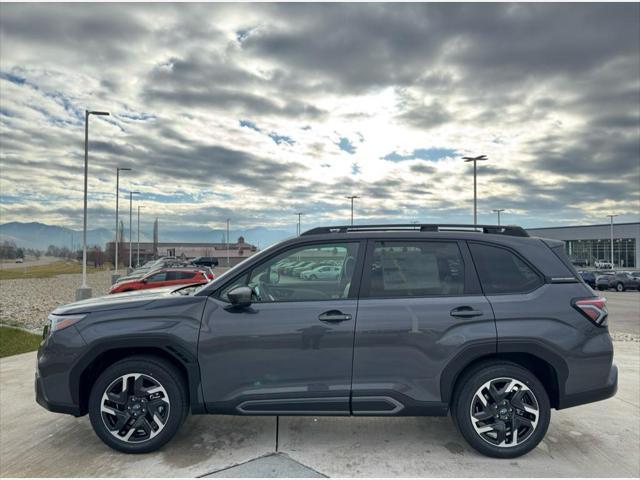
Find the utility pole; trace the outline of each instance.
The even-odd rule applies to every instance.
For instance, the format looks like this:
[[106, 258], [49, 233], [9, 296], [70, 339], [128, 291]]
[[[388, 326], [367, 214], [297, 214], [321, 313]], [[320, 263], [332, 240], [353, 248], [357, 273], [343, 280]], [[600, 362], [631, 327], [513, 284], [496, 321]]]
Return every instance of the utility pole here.
[[83, 253], [82, 276], [82, 283], [80, 288], [76, 292], [76, 300], [80, 300], [90, 298], [92, 293], [91, 289], [87, 286], [87, 271], [86, 267], [87, 259], [87, 209], [88, 187], [88, 139], [89, 117], [91, 115], [97, 115], [102, 116], [109, 115], [109, 112], [85, 110], [85, 144], [84, 167], [84, 197], [83, 220]]
[[354, 199], [359, 199], [360, 197], [356, 195], [353, 195], [349, 196], [345, 196], [346, 199], [350, 199], [351, 203], [351, 226], [353, 226], [354, 222]]
[[115, 243], [115, 257], [114, 274], [117, 279], [118, 273], [118, 263], [119, 265], [118, 255], [119, 241], [118, 236], [119, 222], [118, 224], [119, 208], [119, 175], [120, 171], [131, 171], [131, 168], [123, 168], [117, 167], [116, 186], [116, 226], [115, 230], [116, 234]]
[[295, 214], [298, 216], [297, 231], [297, 235], [298, 237], [301, 233], [301, 216], [305, 213], [301, 212], [299, 212]]
[[130, 213], [129, 217], [130, 221], [130, 225], [129, 238], [130, 238], [129, 245], [129, 271], [131, 271], [132, 267], [132, 236], [133, 238], [132, 229], [132, 198], [133, 194], [138, 194], [141, 192], [135, 191], [130, 191]]
[[230, 219], [226, 219], [226, 227], [227, 233], [226, 231], [227, 249], [227, 253], [226, 257], [227, 261], [227, 267], [231, 266], [230, 265], [230, 251], [229, 253], [230, 247], [229, 231], [230, 227]]
[[140, 205], [138, 205], [137, 208], [137, 263], [136, 267], [140, 267], [140, 209]]
[[473, 222], [474, 226], [477, 225], [477, 165], [477, 161], [483, 161], [488, 160], [487, 155], [481, 155], [476, 157], [467, 157], [469, 156], [462, 157], [466, 163], [473, 162], [474, 184], [474, 201], [473, 218]]
[[617, 214], [609, 214], [608, 216], [610, 219], [610, 239], [611, 259], [611, 263], [612, 269], [614, 266], [614, 245], [613, 224], [613, 219], [619, 215]]
[[493, 209], [492, 211], [495, 213], [497, 213], [498, 222], [497, 225], [499, 226], [501, 225], [500, 216], [501, 212], [505, 211], [505, 209]]

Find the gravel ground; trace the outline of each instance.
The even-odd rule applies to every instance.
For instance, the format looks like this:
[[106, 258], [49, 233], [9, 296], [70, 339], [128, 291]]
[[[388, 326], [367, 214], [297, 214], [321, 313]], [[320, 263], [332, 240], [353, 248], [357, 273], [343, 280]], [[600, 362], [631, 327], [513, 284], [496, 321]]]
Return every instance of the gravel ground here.
[[[81, 283], [82, 274], [65, 274], [53, 278], [0, 280], [0, 317], [3, 323], [39, 331], [45, 324], [49, 313], [59, 305], [75, 302], [75, 292]], [[88, 284], [93, 290], [93, 296], [106, 295], [110, 286], [110, 271], [102, 271], [88, 274]]]

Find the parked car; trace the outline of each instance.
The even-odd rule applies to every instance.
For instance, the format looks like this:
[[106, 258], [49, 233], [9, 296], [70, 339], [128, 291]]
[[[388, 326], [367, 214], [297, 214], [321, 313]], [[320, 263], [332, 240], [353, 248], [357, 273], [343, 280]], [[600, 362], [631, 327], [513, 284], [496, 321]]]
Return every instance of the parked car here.
[[24, 263], [24, 259], [21, 257], [19, 257], [15, 259], [15, 263]]
[[164, 268], [177, 268], [191, 266], [188, 262], [176, 259], [173, 257], [166, 258], [161, 258], [155, 261], [148, 262], [141, 267], [134, 270], [129, 274], [119, 277], [117, 281], [118, 282], [128, 281], [141, 278], [150, 272]]
[[306, 261], [299, 261], [286, 268], [285, 269], [285, 275], [292, 276], [296, 276], [295, 274], [295, 270], [300, 268], [305, 269], [309, 268], [313, 263], [314, 262]]
[[110, 294], [117, 293], [168, 286], [198, 283], [204, 283], [213, 279], [213, 274], [198, 268], [164, 268], [149, 273], [139, 279], [135, 279], [119, 282], [113, 285], [109, 292]]
[[588, 266], [588, 260], [583, 258], [571, 258], [571, 262], [574, 266], [579, 267], [584, 267]]
[[341, 268], [337, 266], [329, 265], [322, 265], [310, 270], [303, 271], [300, 275], [300, 278], [307, 280], [336, 280], [339, 276], [341, 272]]
[[595, 268], [600, 269], [613, 269], [613, 265], [612, 262], [604, 260], [596, 260], [594, 264]]
[[612, 288], [619, 292], [622, 292], [626, 290], [640, 290], [640, 279], [634, 277], [628, 273], [616, 273], [615, 275], [607, 276], [608, 284], [607, 288], [611, 289]]
[[596, 276], [594, 272], [588, 271], [580, 271], [579, 273], [582, 278], [585, 282], [587, 284], [592, 288], [595, 289], [596, 287]]
[[295, 267], [291, 269], [291, 271], [290, 275], [296, 277], [300, 278], [301, 274], [303, 271], [312, 269], [317, 267], [319, 265], [315, 262], [311, 261], [309, 261]]
[[219, 263], [217, 258], [216, 257], [206, 256], [200, 256], [191, 260], [190, 263], [194, 265], [202, 266], [206, 266], [212, 268], [216, 267]]
[[596, 274], [596, 288], [599, 290], [608, 290], [609, 288], [609, 282], [610, 278], [614, 276], [616, 272], [601, 272]]
[[[157, 450], [174, 436], [188, 414], [277, 415], [340, 415], [399, 416], [450, 415], [469, 445], [486, 455], [509, 459], [530, 452], [545, 436], [552, 411], [609, 398], [616, 393], [618, 375], [607, 325], [606, 299], [596, 295], [581, 280], [565, 254], [563, 242], [530, 237], [522, 227], [412, 225], [319, 227], [267, 248], [200, 288], [160, 289], [90, 299], [58, 307], [50, 315], [38, 353], [35, 381], [37, 403], [52, 411], [80, 416], [88, 414], [97, 436], [110, 447], [124, 452], [139, 453]], [[313, 254], [320, 248], [330, 249], [343, 266], [343, 274], [334, 280], [311, 282], [288, 277], [284, 283], [273, 271], [281, 260]], [[588, 438], [575, 437], [572, 443], [589, 442]]]

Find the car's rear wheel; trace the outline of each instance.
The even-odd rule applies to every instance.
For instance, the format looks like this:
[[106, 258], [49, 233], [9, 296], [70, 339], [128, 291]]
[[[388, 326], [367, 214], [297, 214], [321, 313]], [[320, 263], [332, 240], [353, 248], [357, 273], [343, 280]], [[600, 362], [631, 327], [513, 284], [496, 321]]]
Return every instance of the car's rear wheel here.
[[624, 285], [620, 282], [616, 284], [616, 289], [618, 292], [622, 292], [626, 290], [625, 289]]
[[101, 440], [114, 449], [127, 453], [145, 453], [158, 449], [173, 437], [182, 423], [188, 412], [188, 401], [187, 392], [181, 374], [172, 364], [160, 358], [151, 356], [136, 356], [117, 362], [106, 369], [98, 378], [92, 388], [89, 401], [89, 415], [93, 429]]
[[503, 361], [491, 361], [480, 364], [465, 374], [457, 384], [452, 410], [455, 422], [462, 435], [473, 448], [486, 455], [499, 458], [513, 458], [523, 455], [537, 446], [546, 433], [550, 419], [550, 404], [545, 388], [531, 372], [516, 364]]

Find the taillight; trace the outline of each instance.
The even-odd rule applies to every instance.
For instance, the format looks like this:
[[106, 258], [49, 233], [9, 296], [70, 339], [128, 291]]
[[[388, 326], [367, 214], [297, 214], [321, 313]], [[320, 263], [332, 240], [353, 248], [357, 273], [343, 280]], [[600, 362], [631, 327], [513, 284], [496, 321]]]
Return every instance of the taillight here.
[[602, 297], [591, 297], [589, 298], [573, 299], [572, 306], [595, 324], [602, 327], [606, 326], [608, 313], [606, 306], [606, 299]]

